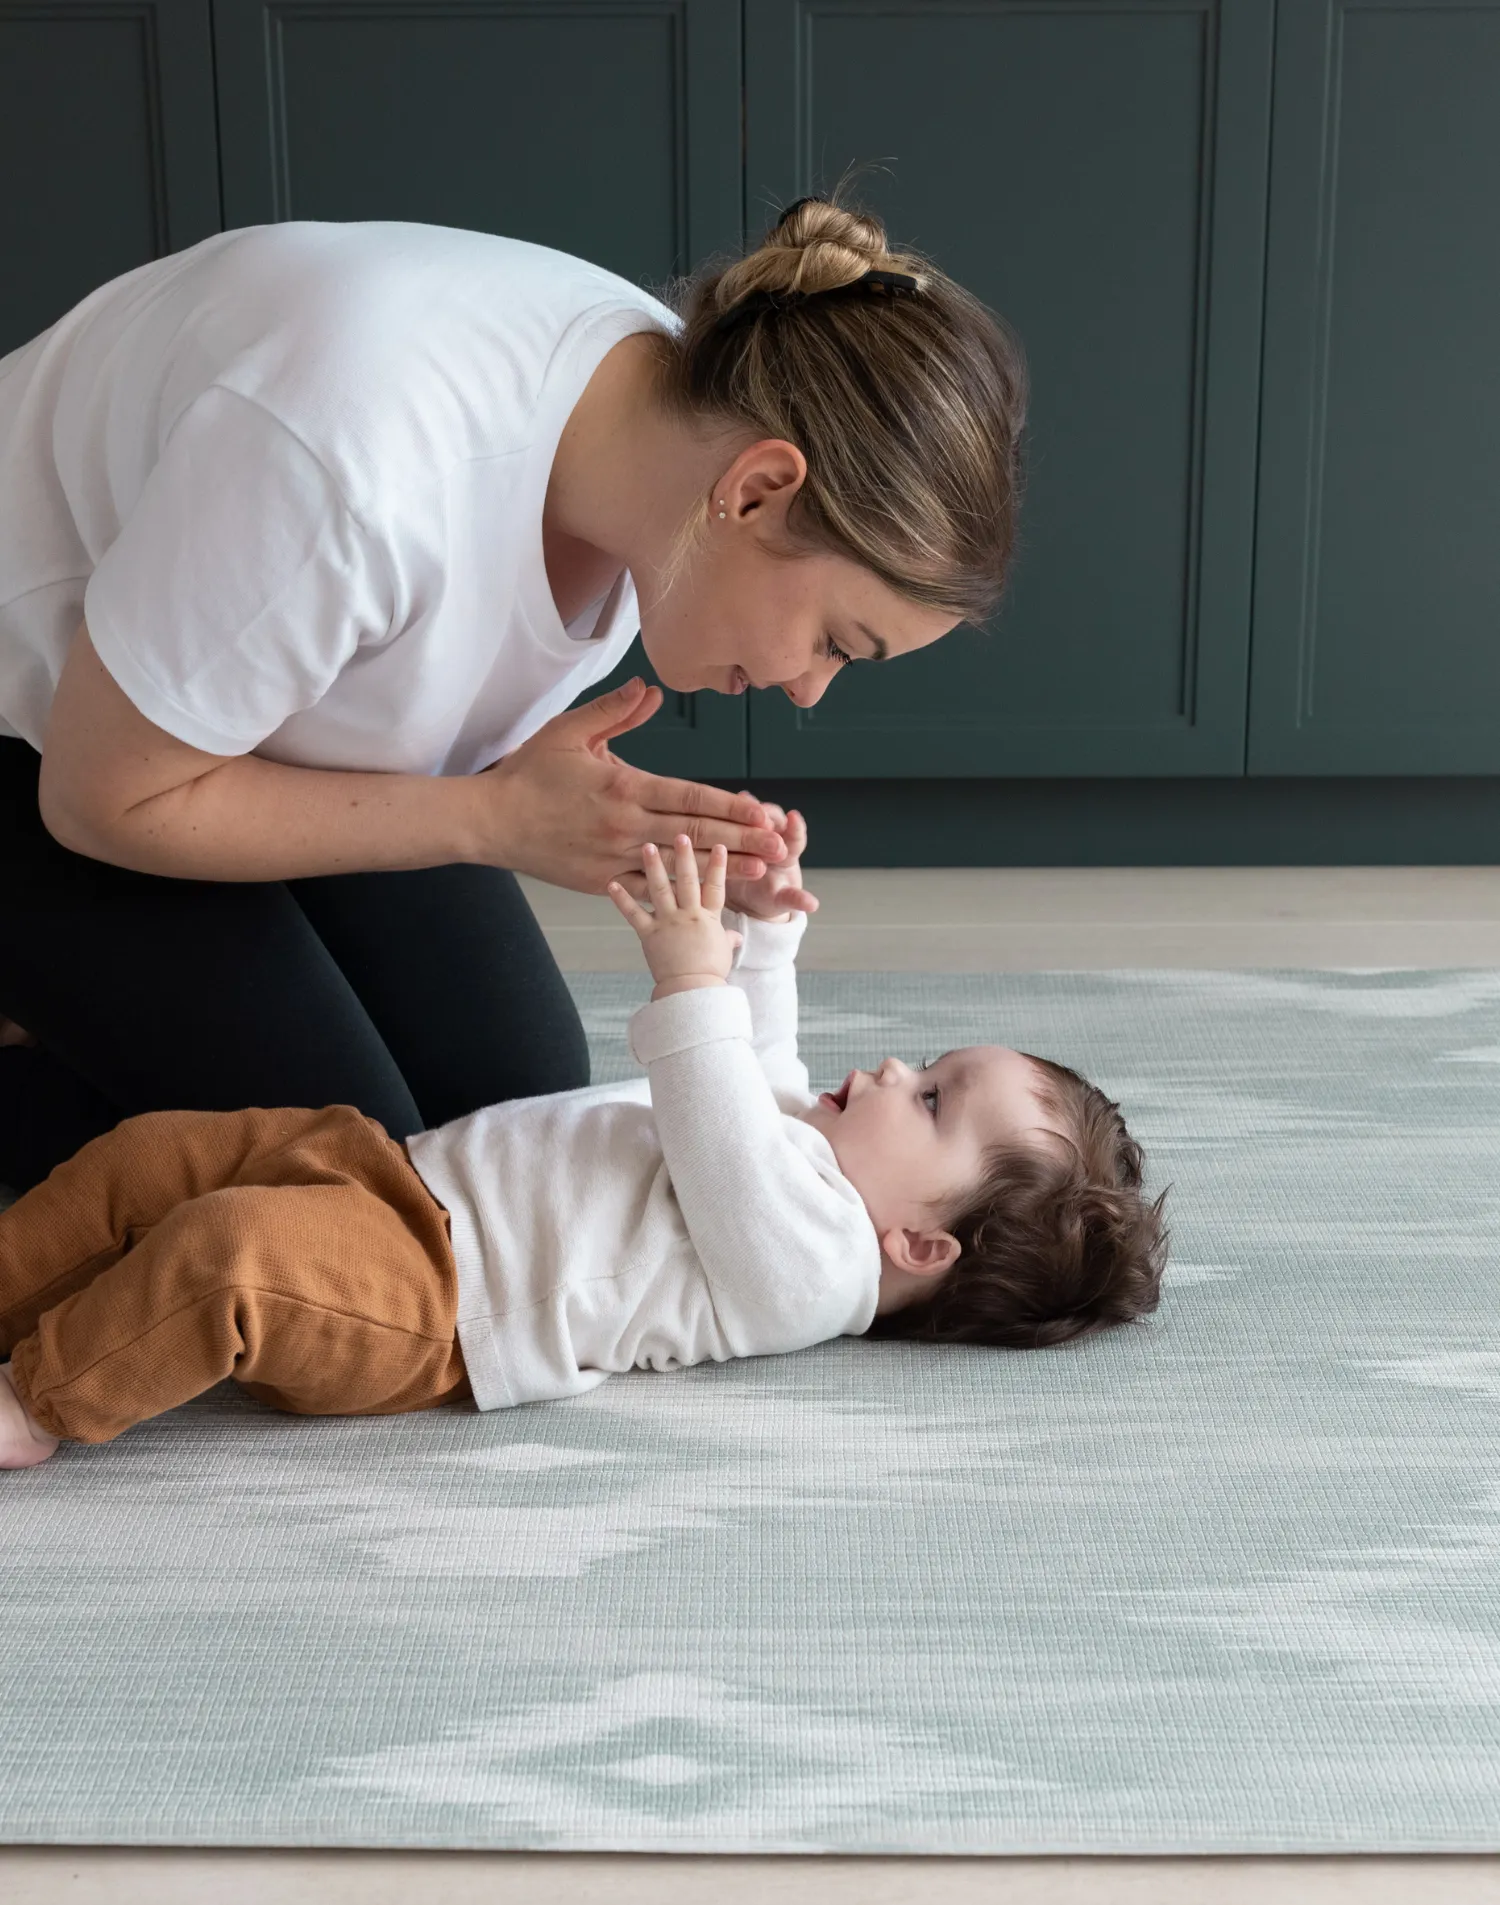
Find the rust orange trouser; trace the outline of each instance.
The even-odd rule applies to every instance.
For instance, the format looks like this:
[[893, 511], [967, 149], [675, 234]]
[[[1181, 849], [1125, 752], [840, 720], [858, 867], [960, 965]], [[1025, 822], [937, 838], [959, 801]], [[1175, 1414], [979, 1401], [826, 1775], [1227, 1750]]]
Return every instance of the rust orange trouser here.
[[15, 1389], [38, 1426], [64, 1439], [99, 1444], [231, 1377], [259, 1400], [301, 1414], [388, 1414], [427, 1408], [472, 1394], [455, 1334], [457, 1285], [447, 1214], [380, 1123], [345, 1104], [316, 1109], [170, 1110], [135, 1115], [90, 1141], [0, 1214], [0, 1361], [9, 1353]]

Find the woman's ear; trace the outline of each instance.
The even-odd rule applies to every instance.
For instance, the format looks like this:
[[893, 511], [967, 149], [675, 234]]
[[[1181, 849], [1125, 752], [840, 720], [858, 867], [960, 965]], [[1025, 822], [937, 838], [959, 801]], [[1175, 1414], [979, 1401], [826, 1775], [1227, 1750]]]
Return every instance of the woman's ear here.
[[880, 1239], [882, 1249], [888, 1260], [902, 1270], [914, 1276], [937, 1276], [952, 1266], [961, 1254], [961, 1245], [949, 1231], [892, 1227]]

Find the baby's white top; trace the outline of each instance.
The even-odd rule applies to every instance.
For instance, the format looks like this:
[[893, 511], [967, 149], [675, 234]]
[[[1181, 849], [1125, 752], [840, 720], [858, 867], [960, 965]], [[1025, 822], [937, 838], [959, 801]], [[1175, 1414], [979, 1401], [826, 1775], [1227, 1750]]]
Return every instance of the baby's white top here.
[[419, 223], [290, 221], [229, 231], [112, 279], [0, 364], [0, 732], [40, 745], [56, 681], [81, 616], [108, 671], [147, 718], [195, 748], [313, 767], [458, 774], [475, 771], [513, 749], [620, 660], [640, 625], [630, 575], [564, 627], [547, 583], [541, 535], [545, 491], [562, 425], [602, 357], [628, 333], [679, 326], [669, 309], [627, 280], [563, 252], [510, 238]]
[[459, 1285], [458, 1333], [476, 1403], [482, 1409], [576, 1395], [631, 1367], [667, 1370], [704, 1361], [790, 1351], [869, 1328], [878, 1301], [881, 1257], [875, 1226], [824, 1135], [794, 1114], [814, 1101], [797, 1047], [796, 951], [807, 916], [772, 925], [725, 910], [724, 922], [743, 933], [728, 985], [678, 993], [642, 1007], [629, 1022], [630, 1049], [648, 1069], [644, 1078], [498, 1104], [410, 1137], [405, 1145], [420, 1176], [450, 1214]]

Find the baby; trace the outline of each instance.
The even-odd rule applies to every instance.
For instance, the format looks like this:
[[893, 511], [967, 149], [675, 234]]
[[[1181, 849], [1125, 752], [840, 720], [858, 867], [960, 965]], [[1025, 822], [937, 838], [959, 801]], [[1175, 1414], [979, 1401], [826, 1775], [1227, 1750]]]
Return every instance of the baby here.
[[916, 1068], [893, 1056], [814, 1097], [798, 1049], [794, 955], [817, 901], [800, 886], [806, 824], [772, 808], [789, 853], [758, 882], [736, 881], [726, 926], [725, 850], [715, 847], [702, 885], [688, 836], [678, 836], [672, 878], [651, 845], [632, 879], [651, 911], [615, 881], [609, 895], [639, 936], [656, 986], [628, 1030], [645, 1078], [490, 1105], [399, 1143], [354, 1107], [151, 1112], [123, 1119], [0, 1213], [0, 1372], [0, 1468], [33, 1466], [66, 1441], [99, 1444], [232, 1376], [251, 1396], [297, 1414], [392, 1414], [471, 1397], [481, 1411], [585, 1392], [616, 1372], [790, 1351], [846, 1334], [1033, 1348], [1137, 1318], [1157, 1307], [1166, 1243], [1160, 1205], [1141, 1196], [1141, 1154], [1111, 1100], [1067, 1067], [993, 1044], [953, 1050]]

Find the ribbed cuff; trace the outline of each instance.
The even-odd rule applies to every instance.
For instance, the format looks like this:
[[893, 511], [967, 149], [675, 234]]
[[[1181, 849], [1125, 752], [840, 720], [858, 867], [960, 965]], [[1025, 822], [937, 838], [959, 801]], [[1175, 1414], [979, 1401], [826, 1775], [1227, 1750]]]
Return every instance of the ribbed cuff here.
[[790, 921], [768, 922], [726, 907], [722, 915], [725, 926], [742, 933], [742, 944], [734, 951], [733, 968], [737, 970], [761, 970], [795, 962], [797, 952], [808, 925], [809, 915], [795, 911]]
[[640, 1063], [648, 1065], [654, 1060], [695, 1045], [731, 1038], [752, 1039], [752, 1018], [749, 1001], [742, 990], [725, 984], [680, 991], [641, 1007], [629, 1022], [629, 1049]]

